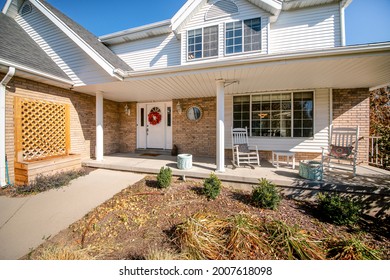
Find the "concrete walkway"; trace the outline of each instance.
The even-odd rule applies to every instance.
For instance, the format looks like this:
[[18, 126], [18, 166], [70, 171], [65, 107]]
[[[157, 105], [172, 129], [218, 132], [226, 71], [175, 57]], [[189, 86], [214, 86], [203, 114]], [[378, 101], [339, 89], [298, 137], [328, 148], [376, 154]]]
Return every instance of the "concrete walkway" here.
[[120, 191], [145, 177], [141, 174], [100, 169], [92, 172], [88, 175], [72, 181], [70, 185], [57, 190], [52, 190], [33, 196], [22, 198], [14, 198], [0, 197], [0, 259], [7, 260], [13, 260], [18, 259], [29, 253], [32, 248], [35, 248], [45, 241], [45, 239], [55, 235], [67, 227], [74, 222], [80, 219], [90, 211], [113, 196]]

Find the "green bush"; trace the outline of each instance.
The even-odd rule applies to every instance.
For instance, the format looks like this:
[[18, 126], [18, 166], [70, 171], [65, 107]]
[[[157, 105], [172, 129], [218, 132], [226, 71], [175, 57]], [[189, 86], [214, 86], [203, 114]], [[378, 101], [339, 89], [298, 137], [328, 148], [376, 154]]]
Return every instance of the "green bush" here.
[[254, 187], [253, 191], [252, 192], [252, 203], [258, 207], [276, 210], [281, 200], [281, 198], [276, 188], [276, 185], [270, 182], [267, 179], [263, 178], [259, 180], [259, 182], [258, 186]]
[[157, 176], [157, 183], [159, 188], [167, 188], [170, 186], [172, 179], [172, 171], [169, 167], [165, 168], [166, 167], [161, 167], [159, 174]]
[[209, 178], [205, 179], [204, 182], [203, 187], [204, 185], [203, 192], [209, 199], [216, 199], [216, 198], [220, 193], [222, 186], [221, 182], [218, 177], [214, 174], [212, 173]]
[[326, 219], [335, 224], [340, 225], [349, 225], [354, 223], [358, 221], [361, 215], [363, 209], [361, 204], [357, 201], [347, 196], [342, 196], [339, 194], [318, 194], [318, 209]]

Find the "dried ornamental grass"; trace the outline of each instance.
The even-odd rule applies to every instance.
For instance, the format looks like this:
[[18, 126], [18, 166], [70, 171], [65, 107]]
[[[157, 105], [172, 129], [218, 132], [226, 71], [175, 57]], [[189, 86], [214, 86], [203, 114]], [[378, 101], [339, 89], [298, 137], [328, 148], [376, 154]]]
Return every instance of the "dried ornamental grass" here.
[[189, 218], [183, 223], [177, 226], [175, 232], [179, 242], [182, 252], [186, 254], [189, 259], [203, 260], [207, 259], [214, 260], [220, 260], [225, 258], [224, 255], [226, 249], [225, 245], [226, 235], [226, 229], [228, 228], [228, 224], [226, 221], [219, 219], [215, 216], [208, 213], [197, 213]]
[[258, 259], [260, 255], [261, 257], [268, 256], [271, 252], [271, 250], [264, 233], [260, 232], [260, 222], [246, 215], [240, 214], [229, 219], [230, 229], [229, 235], [226, 246], [229, 253], [229, 259]]
[[148, 253], [145, 257], [146, 260], [179, 260], [181, 259], [181, 255], [177, 253], [172, 250], [166, 249], [150, 249]]
[[327, 258], [335, 260], [379, 260], [381, 259], [378, 251], [368, 246], [361, 241], [357, 237], [353, 237], [345, 240], [336, 240], [334, 239], [329, 241], [328, 244], [329, 249], [327, 254]]
[[315, 259], [320, 260], [324, 259], [322, 247], [321, 249], [317, 244], [318, 242], [310, 240], [310, 236], [295, 226], [296, 227], [291, 227], [280, 221], [275, 220], [266, 224], [265, 229], [270, 236], [270, 240], [271, 246], [275, 248], [279, 253], [282, 259], [296, 260], [294, 259], [303, 260], [308, 260]]
[[39, 252], [39, 255], [36, 257], [33, 256], [32, 259], [37, 260], [92, 260], [93, 258], [88, 253], [86, 249], [79, 249], [72, 247], [68, 247], [66, 246], [60, 247], [53, 244], [48, 246]]

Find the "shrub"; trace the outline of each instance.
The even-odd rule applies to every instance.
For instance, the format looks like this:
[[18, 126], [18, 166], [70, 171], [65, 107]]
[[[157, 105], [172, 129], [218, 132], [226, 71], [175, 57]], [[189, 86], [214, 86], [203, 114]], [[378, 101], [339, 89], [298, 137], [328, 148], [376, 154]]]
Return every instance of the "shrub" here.
[[161, 167], [159, 174], [157, 176], [157, 183], [159, 188], [167, 188], [170, 186], [172, 179], [172, 171], [169, 167], [165, 168], [166, 167]]
[[318, 194], [318, 210], [323, 214], [326, 219], [335, 224], [340, 225], [349, 225], [354, 223], [358, 221], [362, 212], [362, 205], [357, 201], [347, 196], [342, 196], [339, 194]]
[[254, 187], [253, 191], [252, 192], [252, 200], [254, 204], [258, 207], [276, 210], [281, 200], [281, 198], [277, 190], [275, 185], [264, 178], [263, 178], [259, 180], [259, 182], [258, 186]]
[[204, 186], [203, 191], [204, 194], [210, 199], [216, 199], [216, 198], [220, 193], [222, 186], [221, 187], [221, 182], [218, 177], [214, 174], [212, 173], [209, 178], [205, 179], [203, 186]]

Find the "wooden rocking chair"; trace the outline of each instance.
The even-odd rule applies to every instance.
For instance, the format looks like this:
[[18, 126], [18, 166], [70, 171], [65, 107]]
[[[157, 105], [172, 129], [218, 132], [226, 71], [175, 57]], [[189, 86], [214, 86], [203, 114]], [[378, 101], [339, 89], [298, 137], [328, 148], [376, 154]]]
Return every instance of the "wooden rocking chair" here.
[[324, 168], [324, 164], [326, 163], [329, 170], [330, 170], [336, 167], [331, 166], [331, 160], [337, 160], [337, 163], [341, 165], [341, 162], [349, 162], [350, 165], [352, 165], [353, 176], [356, 176], [356, 170], [358, 150], [359, 132], [359, 127], [334, 127], [331, 124], [329, 135], [329, 145], [328, 152], [325, 152], [325, 148], [322, 146], [322, 168]]
[[244, 163], [251, 165], [256, 164], [260, 167], [260, 161], [257, 146], [249, 146], [248, 140], [247, 127], [243, 128], [231, 128], [232, 136], [232, 146], [233, 160], [232, 162], [234, 166], [239, 166]]

